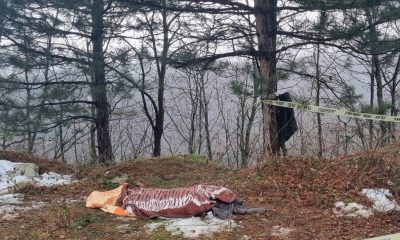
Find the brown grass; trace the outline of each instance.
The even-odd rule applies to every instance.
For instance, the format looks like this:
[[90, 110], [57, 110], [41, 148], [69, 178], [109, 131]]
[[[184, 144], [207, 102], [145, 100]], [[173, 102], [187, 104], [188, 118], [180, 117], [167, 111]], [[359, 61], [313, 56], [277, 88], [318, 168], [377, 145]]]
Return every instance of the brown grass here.
[[6, 159], [11, 161], [22, 162], [27, 162], [34, 163], [39, 166], [40, 170], [40, 173], [51, 171], [56, 172], [61, 172], [66, 174], [75, 172], [73, 167], [59, 161], [53, 160], [53, 161], [35, 156], [29, 156], [28, 154], [11, 151], [0, 150], [0, 159]]
[[[97, 210], [85, 208], [83, 199], [93, 190], [103, 190], [111, 188], [109, 180], [117, 176], [127, 175], [129, 182], [150, 186], [167, 188], [181, 186], [187, 186], [197, 183], [206, 183], [222, 185], [232, 189], [248, 206], [263, 206], [268, 210], [262, 214], [235, 216], [234, 219], [242, 226], [230, 232], [222, 232], [202, 239], [244, 239], [245, 235], [253, 239], [286, 239], [271, 236], [272, 226], [277, 225], [297, 229], [286, 238], [289, 239], [358, 239], [400, 232], [400, 212], [376, 214], [368, 219], [356, 218], [336, 217], [331, 210], [335, 201], [354, 201], [366, 204], [371, 204], [360, 192], [362, 188], [380, 187], [389, 188], [395, 193], [400, 193], [400, 174], [398, 150], [400, 146], [396, 145], [385, 149], [381, 149], [374, 153], [360, 153], [352, 156], [331, 160], [310, 159], [290, 157], [260, 166], [256, 169], [249, 169], [233, 171], [214, 164], [207, 165], [202, 161], [194, 160], [188, 156], [181, 156], [141, 160], [133, 162], [127, 162], [110, 167], [97, 166], [81, 168], [75, 172], [75, 177], [81, 180], [73, 185], [48, 188], [39, 188], [30, 186], [20, 189], [28, 200], [45, 201], [50, 204], [40, 210], [32, 211], [11, 221], [1, 221], [0, 239], [116, 239], [121, 237], [131, 239], [178, 239], [161, 229], [151, 234], [146, 233], [143, 228], [145, 224], [154, 220], [133, 220], [121, 219]], [[82, 202], [67, 204], [62, 199], [78, 199]], [[70, 168], [60, 168], [59, 170], [69, 172]], [[56, 169], [55, 165], [48, 166], [44, 164], [49, 169]], [[400, 198], [397, 194], [394, 198], [400, 202]], [[393, 183], [388, 187], [388, 180]], [[121, 224], [129, 227], [120, 228]]]

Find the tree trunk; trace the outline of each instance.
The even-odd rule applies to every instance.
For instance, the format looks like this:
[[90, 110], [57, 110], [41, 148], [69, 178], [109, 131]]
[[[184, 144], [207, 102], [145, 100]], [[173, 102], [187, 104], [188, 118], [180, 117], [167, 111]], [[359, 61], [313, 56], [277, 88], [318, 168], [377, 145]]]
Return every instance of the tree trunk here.
[[257, 77], [259, 73], [258, 71], [256, 59], [253, 59], [252, 62], [253, 70], [252, 77], [253, 91], [252, 102], [252, 106], [250, 112], [250, 116], [248, 116], [248, 121], [245, 130], [244, 143], [242, 155], [242, 162], [241, 167], [244, 168], [249, 166], [249, 161], [251, 149], [251, 142], [250, 135], [251, 137], [251, 132], [255, 119], [257, 109], [257, 105], [259, 88], [258, 84]]
[[339, 122], [336, 125], [336, 132], [335, 136], [336, 144], [336, 157], [339, 157], [340, 155], [340, 145], [341, 147], [340, 138], [340, 118], [338, 117]]
[[[371, 110], [373, 109], [374, 105], [374, 100], [375, 92], [374, 94], [375, 84], [375, 79], [372, 72], [371, 74], [370, 72], [370, 105], [369, 105]], [[372, 149], [373, 147], [374, 133], [373, 120], [368, 120], [369, 135], [369, 149]]]
[[29, 72], [30, 70], [28, 64], [31, 60], [29, 57], [28, 53], [25, 53], [24, 66], [24, 73], [26, 84], [26, 103], [25, 108], [26, 106], [25, 125], [26, 123], [27, 141], [28, 144], [27, 149], [27, 154], [29, 155], [33, 154], [34, 150], [34, 144], [35, 140], [33, 139], [32, 120], [32, 115], [31, 117], [32, 111], [32, 106], [31, 108], [32, 100], [32, 95], [31, 88], [29, 85]]
[[[372, 58], [372, 70], [375, 77], [377, 90], [376, 91], [377, 97], [378, 109], [382, 110], [384, 106], [383, 91], [383, 86], [382, 79], [380, 71], [380, 61], [377, 55], [373, 55]], [[382, 121], [379, 124], [381, 131], [381, 141], [382, 145], [385, 145], [386, 141], [386, 123]], [[379, 114], [384, 114], [383, 112], [379, 112]]]
[[[156, 112], [155, 121], [155, 127], [153, 128], [154, 134], [154, 143], [153, 156], [157, 157], [161, 155], [161, 142], [163, 134], [164, 126], [165, 105], [164, 103], [165, 81], [166, 72], [167, 66], [167, 60], [170, 43], [169, 38], [169, 24], [167, 21], [167, 13], [166, 9], [163, 9], [162, 12], [163, 36], [163, 49], [160, 61], [157, 58], [158, 54], [157, 53], [156, 39], [155, 38], [153, 29], [151, 29], [151, 33], [153, 44], [153, 50], [155, 54], [156, 58], [157, 69], [158, 75], [158, 91], [157, 98], [158, 108], [158, 112]], [[163, 6], [166, 6], [166, 0], [163, 1]]]
[[[371, 48], [372, 54], [373, 52], [372, 58], [371, 69], [372, 75], [373, 75], [376, 82], [376, 94], [377, 98], [378, 108], [380, 110], [384, 107], [383, 90], [383, 86], [381, 72], [381, 64], [378, 55], [374, 54], [376, 49], [372, 44]], [[376, 26], [373, 25], [373, 17], [371, 11], [367, 8], [365, 11], [367, 19], [369, 25], [372, 26], [369, 30], [369, 41], [373, 44], [373, 43], [377, 43], [379, 41]], [[381, 141], [381, 145], [385, 145], [386, 141], [386, 124], [383, 120], [379, 124], [381, 131], [381, 135], [380, 139]], [[385, 114], [382, 112], [377, 112], [380, 114]]]
[[[96, 125], [94, 122], [90, 122], [90, 128], [89, 126], [90, 136], [90, 148], [91, 162], [92, 164], [96, 163], [97, 159], [96, 142]], [[96, 114], [95, 108], [93, 105], [91, 108], [91, 113], [92, 117], [95, 117], [95, 112]]]
[[[319, 44], [317, 45], [316, 62], [316, 105], [319, 106], [320, 104], [321, 81], [320, 62], [320, 46]], [[322, 127], [321, 114], [317, 112], [317, 124], [318, 144], [318, 157], [321, 158], [323, 157], [323, 144], [322, 131]]]
[[42, 105], [38, 111], [35, 122], [33, 123], [32, 130], [32, 135], [30, 139], [30, 143], [28, 149], [29, 154], [33, 153], [35, 143], [38, 132], [40, 127], [42, 123], [42, 117], [45, 111], [44, 109], [46, 100], [48, 100], [48, 90], [49, 86], [46, 84], [50, 82], [49, 77], [50, 63], [51, 59], [50, 58], [50, 54], [52, 46], [52, 36], [48, 33], [47, 39], [46, 56], [46, 60], [44, 72], [44, 76], [45, 84], [43, 88], [42, 98], [41, 105]]
[[93, 0], [92, 9], [92, 29], [91, 40], [93, 45], [92, 68], [94, 79], [94, 91], [93, 98], [96, 108], [96, 125], [98, 149], [99, 158], [99, 162], [108, 164], [113, 162], [112, 146], [109, 128], [109, 104], [107, 99], [107, 95], [105, 73], [103, 43], [103, 34], [104, 28], [103, 24], [104, 6], [104, 0]]
[[[238, 135], [237, 139], [239, 147], [237, 149], [241, 151], [237, 154], [238, 156], [238, 161], [237, 167], [243, 167], [241, 168], [247, 167], [248, 164], [246, 150], [245, 135], [245, 131], [246, 119], [247, 121], [246, 115], [248, 112], [246, 108], [246, 102], [247, 98], [242, 93], [238, 93], [239, 103], [239, 113], [237, 117], [237, 129]], [[247, 87], [248, 83], [246, 79], [245, 86]], [[240, 157], [240, 165], [239, 162], [239, 155]]]
[[[153, 156], [155, 157], [159, 157], [161, 154], [161, 140], [163, 132], [163, 128], [160, 127], [160, 125], [154, 129], [154, 143]], [[158, 118], [157, 118], [160, 122], [162, 120]]]
[[63, 128], [61, 124], [57, 127], [59, 127], [59, 133], [60, 149], [60, 155], [62, 162], [65, 162], [65, 155], [64, 150], [65, 152], [64, 147], [64, 139]]
[[9, 116], [9, 112], [7, 110], [4, 114], [4, 123], [2, 124], [4, 127], [5, 128], [1, 130], [2, 132], [2, 149], [4, 150], [6, 149], [7, 137], [8, 134], [6, 121]]
[[[261, 94], [261, 99], [266, 99], [271, 94], [275, 93], [277, 90], [277, 80], [275, 75], [276, 69], [276, 48], [277, 26], [277, 0], [255, 0], [256, 18], [256, 23], [259, 51], [261, 52], [260, 61]], [[276, 111], [275, 107], [270, 106], [262, 102], [263, 130], [263, 134], [264, 142], [263, 147], [264, 155], [264, 159], [268, 160], [279, 154], [279, 148], [276, 115]]]
[[[399, 53], [396, 66], [393, 77], [392, 76], [391, 82], [392, 80], [392, 85], [390, 90], [391, 100], [391, 115], [393, 116], [397, 116], [398, 111], [396, 107], [396, 97], [397, 79], [397, 75], [400, 70], [400, 55]], [[393, 142], [396, 142], [396, 125], [395, 123], [391, 123], [390, 128], [391, 135]]]
[[205, 75], [203, 72], [200, 76], [201, 83], [201, 87], [202, 95], [203, 99], [200, 101], [203, 101], [203, 106], [204, 124], [206, 137], [207, 155], [208, 156], [206, 162], [207, 164], [209, 160], [212, 160], [212, 150], [210, 133], [209, 126], [208, 104], [208, 102], [205, 90], [205, 83], [204, 81]]
[[203, 134], [203, 128], [202, 130], [203, 124], [203, 113], [202, 115], [203, 109], [203, 103], [202, 98], [203, 100], [202, 93], [200, 87], [199, 88], [199, 108], [198, 125], [198, 142], [197, 151], [199, 155], [201, 154], [203, 139], [202, 132]]
[[356, 124], [356, 132], [360, 139], [362, 144], [363, 149], [368, 149], [367, 142], [366, 144], [366, 139], [364, 131], [364, 128], [361, 123], [360, 119], [354, 119]]
[[190, 128], [189, 141], [188, 150], [191, 155], [195, 154], [196, 150], [195, 144], [196, 144], [195, 138], [196, 136], [196, 126], [197, 110], [199, 102], [199, 90], [197, 82], [195, 80], [195, 93], [194, 97], [192, 91], [191, 86], [189, 81], [189, 84], [190, 92], [189, 92], [192, 105], [191, 114]]

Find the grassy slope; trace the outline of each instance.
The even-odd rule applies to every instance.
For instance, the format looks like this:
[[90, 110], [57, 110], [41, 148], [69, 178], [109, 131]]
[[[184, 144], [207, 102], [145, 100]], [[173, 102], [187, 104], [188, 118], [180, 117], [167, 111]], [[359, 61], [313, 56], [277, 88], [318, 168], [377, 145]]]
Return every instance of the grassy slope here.
[[[390, 187], [393, 192], [398, 193], [400, 188], [399, 151], [400, 145], [380, 150], [376, 153], [362, 153], [349, 157], [332, 160], [321, 160], [298, 158], [289, 158], [266, 164], [256, 169], [233, 171], [214, 164], [206, 165], [202, 160], [181, 156], [157, 159], [149, 159], [125, 163], [110, 167], [81, 168], [75, 171], [75, 175], [81, 182], [72, 185], [49, 188], [34, 188], [30, 186], [19, 189], [30, 200], [44, 201], [51, 203], [40, 210], [29, 212], [11, 221], [0, 220], [0, 239], [115, 239], [121, 237], [131, 239], [177, 239], [161, 229], [149, 235], [143, 228], [145, 224], [156, 220], [131, 220], [123, 219], [95, 210], [85, 208], [83, 199], [93, 190], [105, 190], [115, 186], [108, 180], [114, 177], [126, 175], [131, 183], [139, 182], [146, 186], [169, 188], [170, 187], [187, 186], [197, 183], [206, 183], [222, 185], [234, 190], [241, 199], [249, 206], [264, 206], [267, 210], [264, 214], [237, 216], [233, 217], [242, 227], [230, 232], [219, 233], [207, 239], [240, 239], [245, 235], [255, 239], [283, 239], [271, 236], [272, 226], [278, 225], [297, 229], [287, 238], [292, 239], [357, 239], [398, 232], [400, 231], [400, 213], [376, 214], [369, 219], [359, 218], [337, 218], [332, 212], [332, 207], [335, 201], [355, 201], [369, 205], [366, 198], [359, 194], [361, 189], [367, 187], [388, 187], [388, 180], [394, 183]], [[58, 164], [35, 159], [28, 159], [21, 154], [12, 153], [17, 156], [12, 160], [38, 162], [42, 169], [70, 172], [70, 168], [64, 168]], [[62, 199], [79, 199], [83, 201], [67, 205]], [[7, 152], [0, 152], [0, 157], [13, 155]]]

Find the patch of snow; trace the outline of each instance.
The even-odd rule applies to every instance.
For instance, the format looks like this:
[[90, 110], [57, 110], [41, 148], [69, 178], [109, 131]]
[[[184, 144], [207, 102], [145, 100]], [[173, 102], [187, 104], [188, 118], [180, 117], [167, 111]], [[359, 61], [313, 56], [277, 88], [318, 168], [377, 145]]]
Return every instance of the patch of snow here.
[[148, 232], [152, 232], [159, 227], [164, 226], [167, 231], [174, 235], [182, 235], [186, 238], [196, 238], [202, 235], [207, 235], [211, 234], [215, 232], [228, 231], [238, 226], [234, 221], [229, 219], [223, 220], [217, 218], [213, 216], [213, 215], [210, 211], [204, 219], [199, 217], [183, 218], [179, 218], [167, 219], [163, 222], [147, 224], [146, 227]]
[[18, 204], [22, 203], [22, 199], [21, 201], [22, 195], [20, 194], [7, 194], [3, 195], [0, 195], [0, 203], [3, 204]]
[[372, 209], [368, 208], [361, 204], [355, 203], [354, 202], [346, 204], [341, 201], [335, 203], [335, 207], [333, 210], [334, 213], [339, 216], [344, 216], [355, 217], [360, 216], [368, 218], [373, 215], [373, 210], [380, 212], [387, 212], [395, 210], [400, 210], [400, 207], [395, 200], [391, 200], [392, 195], [388, 189], [377, 188], [373, 189], [362, 189], [361, 194], [365, 195], [371, 202], [372, 200], [373, 205]]
[[22, 195], [20, 194], [7, 194], [3, 195], [0, 195], [0, 214], [1, 218], [5, 220], [10, 220], [20, 215], [18, 214], [28, 211], [28, 210], [41, 208], [46, 203], [42, 202], [36, 202], [26, 203], [22, 201]]
[[18, 217], [21, 213], [34, 209], [38, 209], [44, 206], [46, 204], [43, 202], [35, 202], [31, 203], [22, 205], [4, 205], [0, 206], [0, 217], [2, 214], [2, 219], [7, 220], [9, 220]]
[[366, 196], [367, 198], [373, 202], [373, 209], [379, 212], [388, 212], [394, 210], [400, 210], [399, 206], [395, 200], [388, 199], [392, 197], [392, 195], [388, 189], [374, 188], [376, 189], [364, 189], [362, 190], [362, 194]]
[[367, 218], [368, 218], [373, 215], [373, 211], [361, 204], [355, 203], [356, 202], [347, 203], [347, 204], [342, 201], [340, 201], [335, 203], [335, 207], [332, 211], [338, 216], [356, 217], [361, 216]]
[[116, 229], [121, 230], [127, 230], [131, 229], [130, 224], [123, 224], [118, 226], [117, 225]]
[[128, 217], [130, 218], [124, 217], [117, 217], [114, 219], [118, 221], [125, 222], [135, 221], [138, 219], [131, 217], [133, 218]]
[[34, 178], [35, 182], [40, 186], [45, 186], [47, 187], [55, 185], [67, 185], [73, 183], [71, 175], [62, 175], [57, 173], [51, 172], [48, 173], [45, 173], [41, 175], [41, 178]]
[[243, 235], [239, 240], [250, 240], [251, 238], [251, 237], [247, 235]]
[[26, 183], [30, 183], [39, 186], [43, 186], [47, 187], [57, 185], [66, 185], [70, 184], [74, 182], [72, 179], [71, 175], [64, 175], [52, 172], [45, 173], [38, 177], [30, 177], [22, 175], [13, 175], [12, 172], [16, 167], [22, 163], [13, 162], [6, 160], [0, 160], [0, 194], [4, 194], [9, 192], [14, 187], [20, 184]]
[[7, 160], [0, 160], [0, 175], [5, 174], [11, 170], [15, 167], [15, 163]]
[[147, 233], [151, 233], [155, 231], [158, 228], [164, 225], [164, 223], [162, 222], [156, 222], [154, 223], [150, 223], [145, 225], [146, 231]]
[[278, 236], [283, 237], [287, 236], [296, 229], [286, 228], [282, 227], [278, 225], [276, 225], [272, 227], [272, 230], [271, 235], [274, 236]]
[[19, 176], [15, 176], [12, 180], [12, 182], [16, 184], [27, 183], [33, 183], [33, 180], [25, 176], [17, 175]]
[[9, 188], [11, 188], [11, 184], [10, 184], [8, 179], [7, 179], [3, 176], [0, 175], [0, 194], [4, 194], [9, 192]]
[[79, 199], [62, 198], [61, 198], [58, 201], [57, 199], [57, 203], [60, 203], [70, 205], [75, 203], [79, 203], [84, 202], [83, 200]]
[[42, 202], [22, 202], [22, 194], [8, 194], [15, 187], [21, 184], [30, 183], [39, 186], [43, 186], [47, 187], [55, 185], [65, 185], [73, 183], [72, 177], [69, 175], [63, 175], [52, 172], [45, 173], [37, 178], [33, 176], [38, 176], [37, 171], [37, 166], [33, 164], [36, 169], [28, 176], [22, 174], [24, 173], [15, 170], [22, 165], [28, 165], [24, 163], [13, 162], [6, 160], [0, 160], [0, 219], [11, 219], [17, 217], [19, 214], [27, 211], [33, 209], [41, 208], [46, 203]]
[[389, 180], [388, 179], [387, 184], [390, 186], [392, 186], [397, 185], [395, 183]]

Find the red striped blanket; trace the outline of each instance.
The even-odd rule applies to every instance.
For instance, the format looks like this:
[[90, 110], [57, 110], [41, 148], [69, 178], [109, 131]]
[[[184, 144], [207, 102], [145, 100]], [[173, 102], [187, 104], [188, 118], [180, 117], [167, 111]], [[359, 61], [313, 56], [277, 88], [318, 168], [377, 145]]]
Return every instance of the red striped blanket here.
[[126, 185], [122, 190], [121, 197], [118, 199], [117, 204], [128, 212], [134, 214], [139, 217], [153, 218], [154, 217], [180, 217], [195, 216], [210, 210], [215, 206], [218, 200], [225, 203], [230, 203], [234, 201], [235, 195], [232, 191], [224, 187], [211, 185], [195, 185], [190, 187], [170, 189], [148, 188], [133, 188]]

